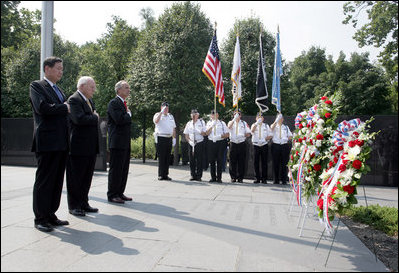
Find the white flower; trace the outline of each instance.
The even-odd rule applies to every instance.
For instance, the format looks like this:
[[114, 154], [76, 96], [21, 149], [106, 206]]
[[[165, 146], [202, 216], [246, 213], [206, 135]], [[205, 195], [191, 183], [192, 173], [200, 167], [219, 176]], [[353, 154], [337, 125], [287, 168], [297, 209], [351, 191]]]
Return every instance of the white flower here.
[[353, 176], [357, 179], [360, 179], [361, 178], [361, 174], [359, 173], [357, 173]]
[[355, 145], [355, 146], [349, 149], [348, 152], [347, 158], [351, 161], [354, 161], [359, 153], [361, 152], [361, 148], [357, 145]]
[[320, 140], [316, 140], [316, 142], [315, 146], [317, 147], [321, 147], [322, 143], [322, 141]]

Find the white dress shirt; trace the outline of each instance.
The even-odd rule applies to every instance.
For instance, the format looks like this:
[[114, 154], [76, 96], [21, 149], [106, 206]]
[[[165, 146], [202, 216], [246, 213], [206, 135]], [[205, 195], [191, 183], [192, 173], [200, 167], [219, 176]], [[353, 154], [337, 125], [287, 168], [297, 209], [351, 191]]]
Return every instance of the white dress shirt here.
[[224, 121], [216, 120], [215, 125], [214, 127], [214, 120], [211, 120], [207, 122], [206, 128], [207, 132], [211, 127], [212, 129], [209, 135], [208, 134], [208, 139], [214, 142], [224, 139], [221, 136], [224, 134], [229, 132], [229, 130]]
[[204, 137], [200, 134], [206, 132], [206, 128], [205, 123], [203, 120], [199, 119], [194, 123], [194, 121], [192, 120], [188, 122], [187, 123], [183, 132], [183, 134], [185, 134], [189, 135], [189, 143], [192, 147], [193, 146], [197, 143], [199, 143], [203, 141], [204, 139]]
[[273, 137], [272, 139], [274, 144], [284, 144], [288, 143], [288, 138], [293, 136], [288, 126], [283, 124], [281, 127], [281, 136], [280, 133], [280, 125], [278, 124], [275, 125], [273, 132]]
[[[173, 130], [176, 126], [175, 121], [173, 115], [169, 113], [166, 115], [162, 114], [159, 112], [154, 115], [153, 120], [154, 124], [155, 124], [155, 132], [157, 136], [168, 137], [172, 137], [173, 135]], [[158, 123], [155, 123], [155, 119], [156, 120], [159, 114], [161, 114], [161, 117]]]
[[251, 131], [248, 125], [245, 121], [241, 120], [237, 121], [239, 122], [234, 121], [232, 127], [229, 131], [229, 133], [230, 141], [237, 144], [244, 142], [246, 138], [245, 134], [249, 134], [252, 132]]
[[255, 132], [251, 132], [252, 134], [252, 141], [253, 145], [258, 146], [263, 146], [267, 144], [268, 142], [269, 141], [265, 139], [268, 138], [266, 137], [273, 136], [273, 134], [268, 124], [266, 124], [262, 122], [262, 123], [260, 126], [258, 125], [255, 130]]

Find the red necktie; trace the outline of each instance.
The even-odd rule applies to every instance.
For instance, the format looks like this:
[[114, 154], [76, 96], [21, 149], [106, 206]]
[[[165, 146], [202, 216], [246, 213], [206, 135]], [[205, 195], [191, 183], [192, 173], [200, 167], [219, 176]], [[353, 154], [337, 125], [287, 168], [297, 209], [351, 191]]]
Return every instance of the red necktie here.
[[124, 105], [127, 112], [127, 103], [124, 99]]

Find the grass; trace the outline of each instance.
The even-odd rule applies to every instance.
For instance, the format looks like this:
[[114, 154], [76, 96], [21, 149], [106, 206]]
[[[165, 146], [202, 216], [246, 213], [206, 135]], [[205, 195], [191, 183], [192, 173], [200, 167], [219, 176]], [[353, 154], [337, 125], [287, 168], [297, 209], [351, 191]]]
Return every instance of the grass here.
[[361, 206], [348, 208], [343, 210], [342, 215], [345, 215], [349, 217], [354, 221], [366, 224], [375, 228], [385, 233], [390, 236], [398, 236], [398, 209], [393, 207], [382, 207], [378, 205], [371, 205], [367, 207]]

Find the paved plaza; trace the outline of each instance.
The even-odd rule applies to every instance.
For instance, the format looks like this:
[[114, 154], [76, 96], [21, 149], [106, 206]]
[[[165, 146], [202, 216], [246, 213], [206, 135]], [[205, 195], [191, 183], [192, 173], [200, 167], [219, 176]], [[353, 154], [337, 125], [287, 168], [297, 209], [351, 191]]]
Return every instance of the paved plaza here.
[[[151, 160], [144, 164], [138, 160], [132, 160], [125, 195], [133, 197], [133, 201], [120, 205], [108, 203], [106, 195], [108, 172], [95, 171], [89, 196], [89, 205], [99, 208], [99, 213], [91, 213], [84, 217], [76, 217], [68, 213], [65, 181], [60, 207], [57, 213], [59, 219], [68, 220], [71, 225], [58, 227], [51, 233], [41, 232], [34, 228], [34, 215], [32, 209], [32, 192], [36, 167], [1, 166], [1, 271], [174, 271], [187, 272], [220, 271], [364, 271], [384, 272], [389, 271], [359, 239], [341, 222], [327, 262], [332, 237], [323, 237], [317, 246], [323, 227], [314, 216], [307, 217], [300, 237], [298, 228], [300, 209], [297, 205], [290, 207], [290, 185], [253, 184], [251, 180], [244, 180], [244, 184], [230, 183], [228, 171], [223, 173], [223, 184], [204, 182], [190, 181], [189, 166], [171, 166], [169, 175], [173, 181], [157, 181], [157, 163]], [[398, 188], [364, 186], [368, 204], [398, 207]], [[366, 205], [362, 185], [358, 190], [359, 205]], [[209, 170], [204, 172], [203, 181], [208, 181], [210, 177]]]

